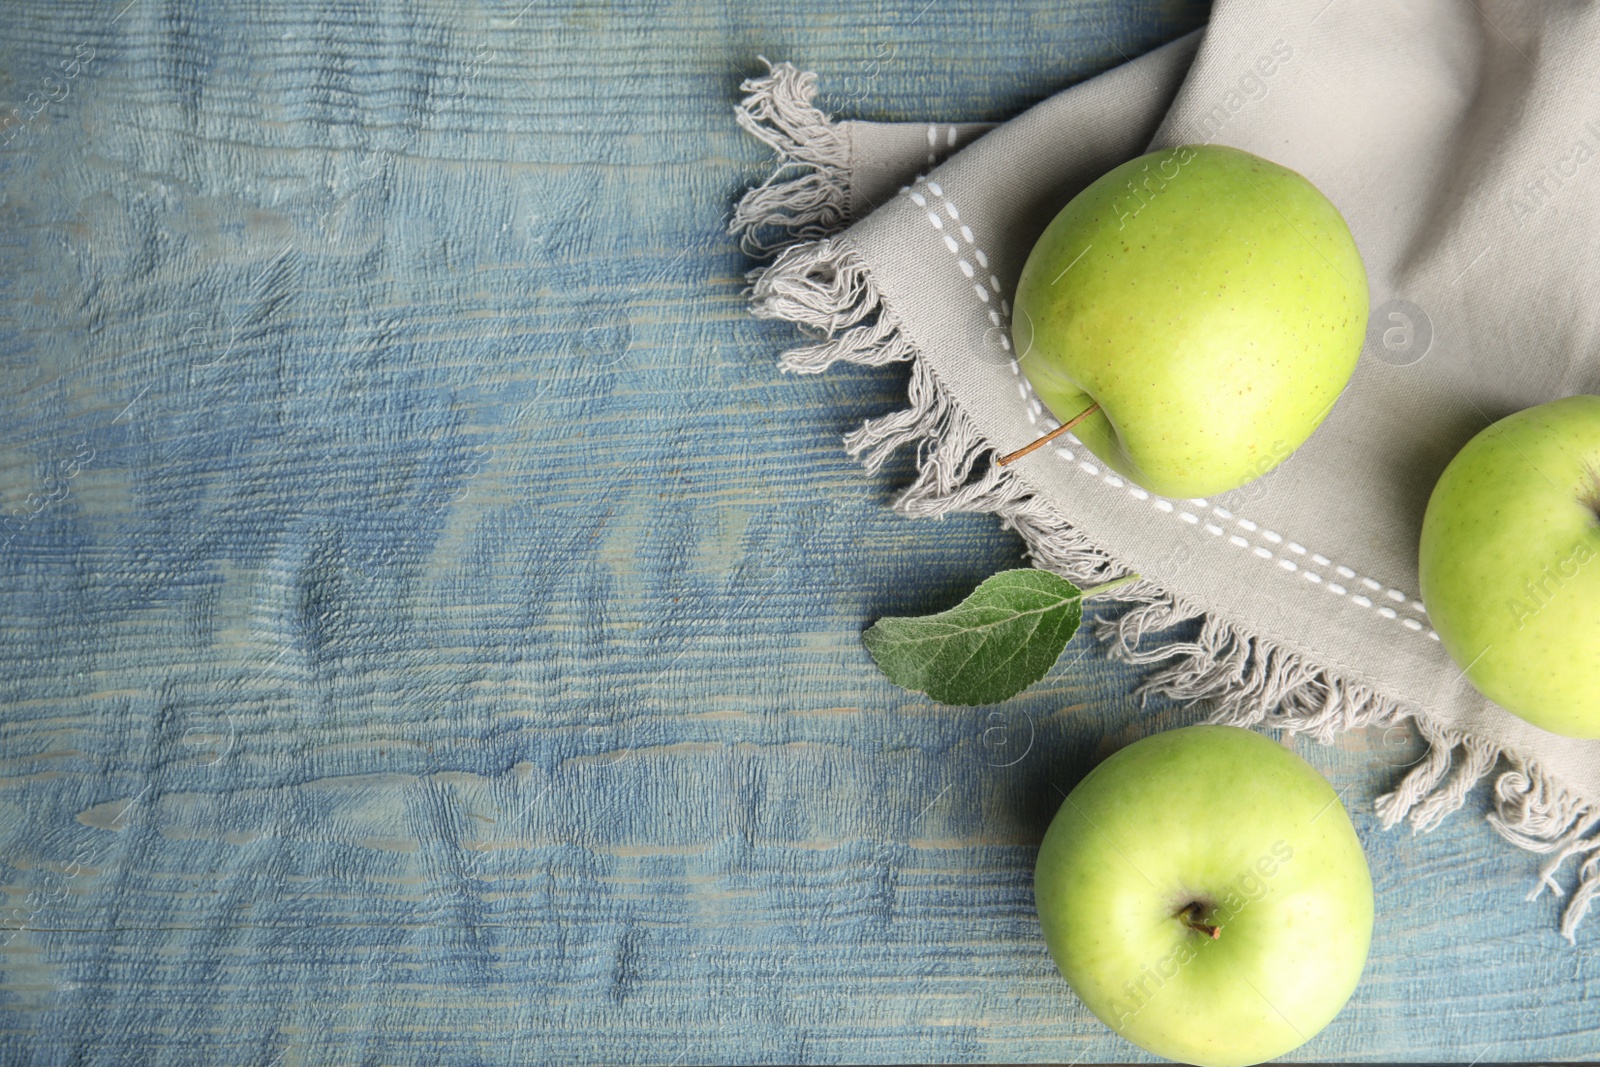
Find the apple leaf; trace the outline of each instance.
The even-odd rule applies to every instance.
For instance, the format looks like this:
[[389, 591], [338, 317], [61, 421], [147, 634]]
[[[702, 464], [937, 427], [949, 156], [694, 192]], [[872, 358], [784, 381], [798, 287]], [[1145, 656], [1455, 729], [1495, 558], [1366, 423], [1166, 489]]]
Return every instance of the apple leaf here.
[[1035, 568], [1021, 568], [993, 574], [958, 606], [934, 615], [917, 618], [891, 617], [880, 619], [862, 634], [869, 653], [892, 682], [906, 689], [923, 692], [941, 703], [970, 706], [996, 703], [1008, 699], [1043, 677], [1058, 659], [1081, 622], [1083, 598], [1138, 577], [1131, 576], [1084, 591], [1060, 576]]

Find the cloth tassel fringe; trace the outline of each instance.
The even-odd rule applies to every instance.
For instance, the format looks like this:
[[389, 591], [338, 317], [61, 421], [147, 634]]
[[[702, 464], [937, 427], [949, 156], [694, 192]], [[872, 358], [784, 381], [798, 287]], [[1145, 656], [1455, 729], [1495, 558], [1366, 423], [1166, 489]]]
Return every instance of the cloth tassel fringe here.
[[[730, 227], [746, 253], [758, 257], [797, 240], [820, 238], [843, 228], [848, 221], [848, 140], [827, 115], [811, 104], [816, 92], [816, 74], [800, 71], [787, 62], [774, 66], [764, 57], [759, 57], [769, 70], [768, 76], [743, 81], [741, 91], [747, 94], [734, 113], [740, 127], [776, 151], [780, 164], [762, 184], [746, 192], [736, 205]], [[763, 235], [774, 228], [781, 232], [774, 240]]]
[[[884, 303], [859, 252], [835, 235], [847, 226], [848, 154], [845, 137], [824, 113], [812, 106], [816, 77], [787, 63], [769, 64], [769, 75], [745, 81], [739, 124], [776, 151], [779, 164], [770, 178], [744, 195], [734, 210], [730, 230], [752, 256], [779, 252], [771, 264], [750, 271], [748, 294], [755, 317], [793, 322], [815, 339], [781, 354], [784, 371], [818, 374], [840, 361], [869, 366], [911, 363], [907, 408], [865, 422], [845, 438], [845, 449], [874, 473], [899, 448], [915, 445], [918, 474], [892, 505], [908, 517], [931, 518], [959, 512], [993, 514], [1023, 538], [1032, 562], [1083, 586], [1106, 581], [1127, 571], [1004, 467], [964, 413], [952, 403]], [[1476, 737], [1445, 729], [1359, 681], [1352, 681], [1142, 580], [1108, 594], [1123, 610], [1096, 623], [1096, 636], [1121, 660], [1154, 668], [1136, 690], [1142, 701], [1152, 695], [1209, 705], [1213, 723], [1274, 728], [1329, 743], [1343, 730], [1385, 726], [1384, 747], [1406, 747], [1408, 732], [1390, 746], [1391, 731], [1415, 729], [1428, 746], [1393, 791], [1377, 798], [1374, 808], [1385, 830], [1407, 820], [1415, 833], [1427, 832], [1464, 805], [1468, 792], [1503, 762], [1509, 766], [1495, 781], [1489, 822], [1507, 841], [1547, 858], [1529, 900], [1545, 891], [1566, 895], [1555, 876], [1569, 858], [1584, 858], [1559, 928], [1570, 942], [1600, 891], [1600, 807], [1559, 787], [1534, 764]], [[1158, 635], [1192, 619], [1200, 621], [1197, 638], [1161, 641]]]

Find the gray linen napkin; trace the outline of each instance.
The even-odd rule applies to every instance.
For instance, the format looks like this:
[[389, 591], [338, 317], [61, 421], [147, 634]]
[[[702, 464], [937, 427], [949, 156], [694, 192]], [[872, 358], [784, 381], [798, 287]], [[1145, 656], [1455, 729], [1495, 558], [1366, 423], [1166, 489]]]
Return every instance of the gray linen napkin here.
[[[1567, 857], [1585, 857], [1560, 928], [1570, 940], [1600, 885], [1600, 742], [1576, 742], [1537, 730], [1477, 695], [1434, 635], [1418, 595], [1416, 550], [1422, 514], [1437, 475], [1472, 434], [1510, 412], [1572, 393], [1600, 392], [1600, 330], [1586, 296], [1600, 287], [1600, 94], [1590, 84], [1600, 65], [1600, 10], [1589, 4], [1525, 4], [1518, 0], [1219, 0], [1208, 28], [1063, 92], [999, 127], [833, 122], [811, 105], [815, 79], [785, 63], [746, 83], [739, 121], [779, 151], [779, 170], [739, 204], [732, 226], [753, 253], [782, 248], [773, 263], [751, 274], [753, 313], [809, 326], [819, 339], [783, 354], [786, 370], [819, 373], [836, 361], [912, 364], [908, 409], [869, 422], [845, 441], [873, 469], [900, 445], [916, 444], [920, 473], [894, 505], [908, 516], [990, 512], [1023, 535], [1035, 563], [1086, 583], [1134, 570], [1148, 579], [1125, 589], [1129, 609], [1099, 627], [1115, 654], [1154, 666], [1148, 690], [1212, 703], [1216, 721], [1270, 726], [1329, 740], [1339, 730], [1413, 720], [1431, 750], [1376, 807], [1384, 824], [1429, 829], [1462, 805], [1471, 786], [1497, 769], [1491, 824], [1512, 843], [1548, 856], [1532, 894], [1565, 891], [1556, 876]], [[1267, 478], [1208, 500], [1162, 500], [1116, 478], [1071, 436], [1007, 469], [989, 462], [1055, 426], [1010, 358], [1008, 299], [1034, 239], [1062, 205], [1104, 171], [1149, 149], [1202, 141], [1238, 146], [1297, 170], [1317, 184], [1345, 214], [1369, 269], [1374, 325], [1350, 387], [1313, 438]], [[1196, 641], [1162, 640], [1157, 633], [1196, 616], [1204, 620]]]

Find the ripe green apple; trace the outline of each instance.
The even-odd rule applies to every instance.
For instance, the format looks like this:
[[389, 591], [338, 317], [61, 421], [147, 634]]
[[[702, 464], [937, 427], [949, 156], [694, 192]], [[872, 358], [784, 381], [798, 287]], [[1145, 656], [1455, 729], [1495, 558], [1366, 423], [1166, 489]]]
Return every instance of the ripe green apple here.
[[1369, 947], [1374, 911], [1370, 874], [1353, 826], [1331, 785], [1303, 759], [1265, 736], [1237, 727], [1203, 725], [1160, 733], [1125, 747], [1096, 767], [1069, 795], [1052, 822], [1038, 856], [1034, 890], [1045, 939], [1061, 974], [1092, 1012], [1122, 1036], [1157, 1055], [1209, 1067], [1253, 1064], [1284, 1054], [1314, 1036], [1338, 1013], [1356, 987]]
[[1430, 620], [1445, 647], [1480, 693], [1543, 730], [1574, 737], [1600, 738], [1600, 396], [1576, 395], [1517, 412], [1495, 423], [1470, 440], [1445, 469], [1431, 495], [1423, 521], [1419, 552], [1420, 587]]
[[1080, 440], [1108, 466], [1152, 492], [1173, 497], [1202, 497], [1241, 486], [1276, 467], [1317, 429], [1352, 375], [1363, 344], [1368, 312], [1368, 285], [1361, 257], [1342, 215], [1318, 189], [1298, 173], [1236, 148], [1200, 145], [1153, 152], [1115, 168], [1077, 195], [1052, 221], [1029, 254], [1016, 293], [1013, 332], [1021, 366], [1040, 399], [1063, 422], [1097, 402], [1100, 410], [1075, 429]]

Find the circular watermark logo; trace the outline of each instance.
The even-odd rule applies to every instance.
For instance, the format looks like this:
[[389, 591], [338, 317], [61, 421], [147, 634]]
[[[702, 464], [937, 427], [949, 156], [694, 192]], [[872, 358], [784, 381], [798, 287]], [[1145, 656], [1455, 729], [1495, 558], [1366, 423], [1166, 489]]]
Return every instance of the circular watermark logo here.
[[1404, 769], [1415, 765], [1427, 757], [1430, 749], [1425, 745], [1421, 746], [1421, 752], [1417, 752], [1416, 738], [1406, 724], [1397, 724], [1386, 727], [1381, 738], [1383, 761], [1387, 766]]
[[596, 746], [597, 751], [588, 757], [588, 767], [607, 768], [615, 766], [630, 756], [633, 748], [634, 720], [624, 714], [617, 714], [609, 723], [589, 726], [584, 731], [584, 738]]
[[1035, 735], [1034, 723], [1028, 712], [1017, 710], [992, 710], [987, 713], [982, 723], [980, 739], [982, 761], [992, 767], [1009, 767], [1018, 763], [1032, 751]]
[[984, 315], [973, 314], [966, 331], [967, 348], [975, 361], [992, 366], [1008, 366], [1028, 355], [1033, 345], [1034, 331], [1030, 316], [1022, 309], [1017, 309], [1008, 323], [998, 310], [988, 306]]
[[1425, 311], [1410, 301], [1394, 297], [1373, 310], [1369, 319], [1364, 348], [1384, 362], [1394, 366], [1408, 366], [1421, 360], [1431, 347], [1434, 335], [1432, 320]]
[[579, 333], [577, 347], [580, 357], [588, 365], [596, 369], [610, 368], [620, 362], [627, 356], [632, 345], [631, 325], [619, 312], [604, 316], [601, 322], [588, 326]]
[[232, 715], [224, 712], [226, 722], [211, 721], [200, 725], [192, 725], [186, 728], [178, 741], [185, 753], [185, 763], [205, 767], [215, 766], [228, 756], [237, 743], [238, 731]]
[[974, 361], [991, 366], [1008, 366], [1018, 357], [1019, 352], [1014, 341], [1014, 328], [1010, 328], [987, 317], [981, 317], [975, 314], [967, 331], [967, 348]]

